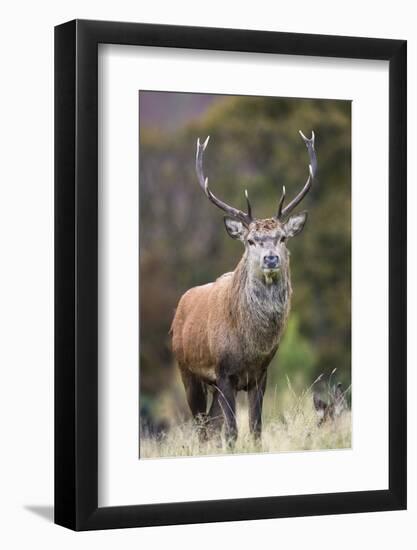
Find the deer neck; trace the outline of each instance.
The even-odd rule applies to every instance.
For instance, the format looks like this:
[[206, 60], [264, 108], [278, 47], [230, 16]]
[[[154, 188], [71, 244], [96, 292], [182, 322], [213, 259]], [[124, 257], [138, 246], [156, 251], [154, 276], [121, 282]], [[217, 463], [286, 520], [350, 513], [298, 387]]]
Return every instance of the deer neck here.
[[253, 340], [253, 344], [266, 350], [276, 344], [284, 328], [289, 311], [292, 290], [291, 286], [289, 265], [282, 268], [272, 282], [252, 270], [245, 254], [234, 272], [231, 282], [231, 316], [235, 319], [237, 327], [248, 337]]

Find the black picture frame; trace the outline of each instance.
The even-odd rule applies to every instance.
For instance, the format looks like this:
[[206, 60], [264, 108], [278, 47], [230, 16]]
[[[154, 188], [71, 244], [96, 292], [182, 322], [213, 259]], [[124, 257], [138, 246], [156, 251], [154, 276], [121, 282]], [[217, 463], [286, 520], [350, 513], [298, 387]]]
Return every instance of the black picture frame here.
[[[96, 21], [74, 20], [55, 27], [55, 523], [76, 530], [85, 530], [332, 514], [406, 509], [406, 41], [212, 28], [204, 28]], [[112, 507], [98, 507], [98, 313], [98, 45], [103, 43], [211, 50], [382, 60], [389, 61], [389, 486], [386, 490], [254, 498]]]

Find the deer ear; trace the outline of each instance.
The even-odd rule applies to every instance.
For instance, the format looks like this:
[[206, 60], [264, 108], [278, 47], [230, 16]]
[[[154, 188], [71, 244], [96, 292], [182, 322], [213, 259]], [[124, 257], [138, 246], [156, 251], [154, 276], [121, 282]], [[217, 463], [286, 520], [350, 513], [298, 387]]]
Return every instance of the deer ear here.
[[336, 400], [340, 400], [343, 396], [343, 393], [342, 384], [339, 382], [336, 387], [335, 392], [335, 396]]
[[324, 413], [325, 409], [326, 411], [327, 405], [320, 397], [318, 393], [314, 392], [313, 396], [313, 400], [314, 406], [317, 412], [323, 411]]
[[243, 223], [237, 220], [228, 217], [224, 217], [224, 221], [226, 229], [228, 233], [232, 238], [236, 239], [243, 240], [246, 234], [247, 230]]
[[328, 409], [328, 405], [319, 397], [318, 393], [314, 392], [313, 397], [314, 408], [315, 408], [319, 420], [318, 422], [319, 427], [323, 422], [325, 420], [325, 416]]
[[304, 227], [307, 219], [307, 212], [305, 211], [294, 215], [290, 217], [283, 227], [286, 233], [287, 237], [293, 237], [300, 233]]

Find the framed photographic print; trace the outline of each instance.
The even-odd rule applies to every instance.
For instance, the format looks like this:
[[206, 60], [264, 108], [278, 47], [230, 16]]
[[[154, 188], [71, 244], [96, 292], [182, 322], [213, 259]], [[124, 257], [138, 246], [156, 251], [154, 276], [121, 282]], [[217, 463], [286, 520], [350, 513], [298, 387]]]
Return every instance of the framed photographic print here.
[[55, 27], [55, 250], [56, 266], [55, 395], [55, 522], [72, 529], [81, 530], [393, 510], [406, 508], [406, 41], [77, 20]]

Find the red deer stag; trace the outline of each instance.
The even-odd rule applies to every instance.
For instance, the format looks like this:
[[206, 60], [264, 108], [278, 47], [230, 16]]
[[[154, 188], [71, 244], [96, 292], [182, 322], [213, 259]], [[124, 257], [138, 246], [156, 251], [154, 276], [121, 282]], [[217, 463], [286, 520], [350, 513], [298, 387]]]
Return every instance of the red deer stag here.
[[[180, 299], [171, 328], [173, 349], [181, 374], [191, 412], [200, 425], [202, 438], [206, 439], [207, 433], [219, 435], [224, 424], [226, 440], [232, 444], [237, 439], [236, 406], [236, 392], [242, 390], [248, 392], [249, 410], [249, 429], [256, 439], [262, 435], [262, 407], [267, 377], [267, 368], [276, 352], [288, 319], [292, 290], [290, 278], [289, 255], [287, 240], [301, 232], [307, 219], [306, 211], [288, 216], [308, 193], [316, 176], [317, 166], [313, 132], [310, 140], [300, 132], [309, 153], [309, 175], [302, 191], [284, 208], [285, 186], [279, 202], [276, 216], [265, 219], [254, 219], [246, 190], [247, 212], [236, 209], [222, 201], [213, 194], [203, 173], [203, 155], [209, 140], [209, 136], [204, 143], [197, 141], [196, 170], [200, 186], [209, 200], [228, 215], [224, 219], [227, 232], [232, 238], [240, 240], [244, 246], [244, 253], [234, 272], [223, 274], [214, 282], [191, 288]], [[212, 402], [207, 416], [207, 388], [212, 387], [213, 395]]]

